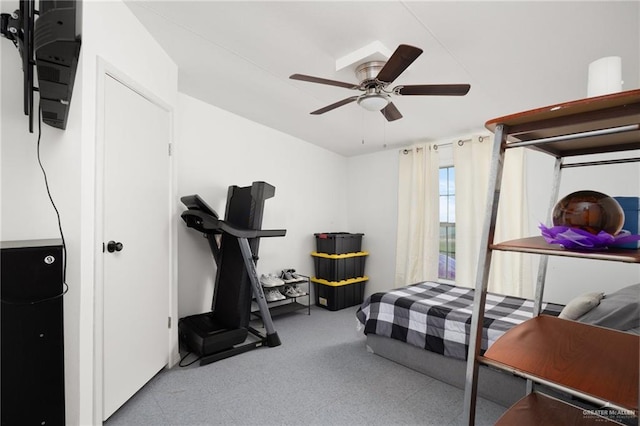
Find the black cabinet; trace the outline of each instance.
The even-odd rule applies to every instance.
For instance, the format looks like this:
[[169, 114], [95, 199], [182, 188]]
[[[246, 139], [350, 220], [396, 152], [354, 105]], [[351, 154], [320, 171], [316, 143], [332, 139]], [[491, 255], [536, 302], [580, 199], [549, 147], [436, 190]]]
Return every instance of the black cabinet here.
[[2, 426], [17, 425], [65, 425], [64, 368], [63, 325], [63, 250], [60, 240], [5, 241], [0, 244], [0, 281], [1, 297], [0, 322], [1, 326], [0, 361], [1, 366], [0, 413]]

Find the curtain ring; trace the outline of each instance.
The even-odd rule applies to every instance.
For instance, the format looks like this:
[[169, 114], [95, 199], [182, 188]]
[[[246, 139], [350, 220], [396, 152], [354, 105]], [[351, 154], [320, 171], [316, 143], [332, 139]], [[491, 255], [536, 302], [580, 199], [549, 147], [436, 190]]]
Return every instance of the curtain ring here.
[[432, 146], [434, 151], [437, 151], [438, 150], [438, 146], [439, 145], [435, 144], [433, 145]]
[[478, 140], [481, 144], [484, 140], [486, 138], [483, 136], [479, 136], [478, 139]]
[[409, 150], [408, 149], [404, 149], [403, 152], [403, 154], [407, 155], [409, 152]]
[[464, 140], [458, 140], [457, 144], [462, 147], [464, 144]]

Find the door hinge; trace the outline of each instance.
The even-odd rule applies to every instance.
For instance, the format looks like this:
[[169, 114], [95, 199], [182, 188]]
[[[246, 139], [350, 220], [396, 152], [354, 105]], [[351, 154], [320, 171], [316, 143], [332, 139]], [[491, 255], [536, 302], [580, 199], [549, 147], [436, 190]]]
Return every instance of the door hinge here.
[[172, 143], [169, 143], [168, 146], [168, 155], [171, 156], [172, 156]]
[[172, 321], [171, 322], [171, 317], [168, 317], [168, 328], [171, 329]]

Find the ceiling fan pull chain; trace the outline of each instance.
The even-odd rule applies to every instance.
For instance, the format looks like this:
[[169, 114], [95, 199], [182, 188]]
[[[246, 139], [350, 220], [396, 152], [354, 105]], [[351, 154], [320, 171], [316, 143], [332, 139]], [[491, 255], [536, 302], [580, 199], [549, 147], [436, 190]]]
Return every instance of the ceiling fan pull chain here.
[[365, 144], [364, 135], [364, 111], [361, 111], [361, 125], [362, 140], [361, 142], [363, 146]]

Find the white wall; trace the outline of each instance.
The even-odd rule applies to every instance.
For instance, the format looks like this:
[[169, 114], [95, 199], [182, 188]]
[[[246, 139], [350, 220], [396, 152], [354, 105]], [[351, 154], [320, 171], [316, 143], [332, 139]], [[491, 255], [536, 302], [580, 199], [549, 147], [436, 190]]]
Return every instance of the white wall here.
[[[96, 97], [97, 58], [101, 57], [170, 105], [175, 105], [177, 93], [177, 68], [124, 5], [116, 1], [83, 3], [83, 42], [67, 127], [65, 131], [42, 125], [42, 159], [48, 174], [52, 193], [60, 212], [68, 250], [67, 281], [70, 290], [64, 299], [65, 319], [65, 380], [67, 425], [92, 424], [101, 414], [94, 412], [94, 274], [95, 254], [102, 241], [96, 241], [95, 225]], [[21, 66], [17, 51], [5, 40], [0, 45], [2, 121], [1, 138], [1, 206], [0, 239], [5, 240], [51, 238], [58, 237], [56, 218], [45, 191], [42, 176], [36, 161], [36, 134], [28, 134], [26, 118], [22, 115]]]
[[[178, 196], [198, 194], [222, 217], [224, 217], [228, 186], [249, 186], [255, 181], [265, 181], [275, 187], [275, 196], [265, 202], [262, 229], [287, 229], [286, 237], [261, 238], [257, 273], [278, 273], [283, 269], [293, 268], [306, 275], [313, 275], [313, 262], [310, 254], [315, 248], [314, 233], [333, 231], [356, 232], [347, 228], [347, 159], [288, 135], [240, 117], [180, 93], [177, 123], [179, 146], [177, 154], [178, 173]], [[206, 241], [199, 233], [186, 227], [181, 220], [178, 233], [179, 266], [178, 270], [179, 316], [204, 312], [210, 309], [215, 277], [214, 262]]]
[[365, 234], [363, 238], [363, 250], [368, 251], [369, 255], [365, 263], [365, 272], [369, 279], [365, 287], [365, 296], [391, 288], [395, 279], [395, 262], [397, 227], [398, 162], [398, 149], [390, 149], [376, 153], [348, 158], [348, 209], [349, 228], [354, 232], [360, 232]]

